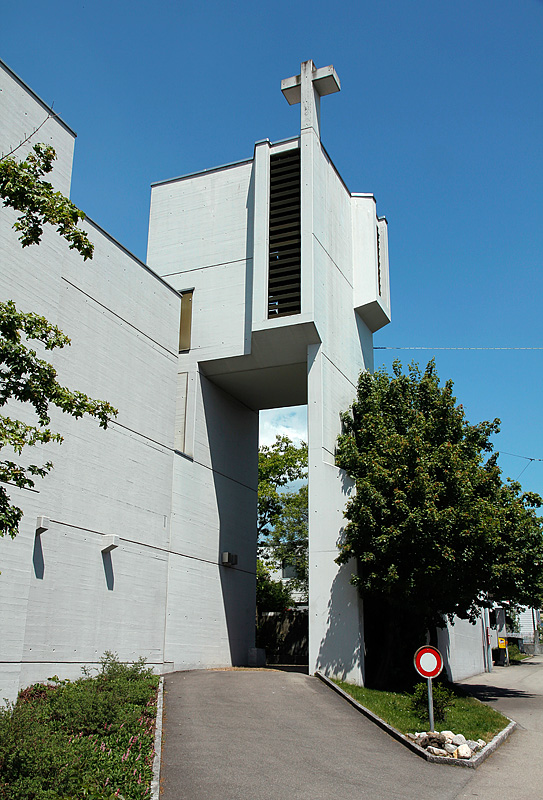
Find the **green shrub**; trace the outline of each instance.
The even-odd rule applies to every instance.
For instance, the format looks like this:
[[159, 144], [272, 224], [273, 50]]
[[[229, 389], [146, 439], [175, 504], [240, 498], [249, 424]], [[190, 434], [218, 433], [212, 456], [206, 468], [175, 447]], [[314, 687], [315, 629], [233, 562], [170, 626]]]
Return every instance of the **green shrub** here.
[[519, 663], [528, 657], [527, 654], [523, 653], [519, 650], [518, 646], [514, 644], [508, 644], [508, 650], [509, 658], [510, 662], [515, 663]]
[[[436, 720], [444, 720], [447, 712], [454, 706], [455, 696], [453, 692], [446, 688], [443, 684], [435, 683], [432, 688], [434, 716]], [[411, 703], [413, 710], [421, 716], [424, 716], [428, 711], [428, 692], [427, 683], [420, 682], [415, 687]]]
[[50, 684], [36, 684], [20, 692], [17, 703], [0, 710], [0, 800], [109, 800], [114, 796], [128, 800], [142, 800], [149, 797], [154, 751], [154, 729], [158, 680], [142, 659], [131, 665], [121, 663], [115, 654], [107, 652], [101, 660], [101, 669], [95, 677], [85, 677], [74, 681], [52, 678]]

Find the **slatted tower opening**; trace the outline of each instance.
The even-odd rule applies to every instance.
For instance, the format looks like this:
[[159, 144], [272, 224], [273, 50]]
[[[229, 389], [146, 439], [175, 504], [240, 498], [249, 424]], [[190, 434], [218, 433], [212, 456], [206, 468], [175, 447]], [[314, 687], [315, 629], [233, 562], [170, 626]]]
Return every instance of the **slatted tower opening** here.
[[268, 318], [301, 313], [301, 241], [300, 218], [300, 152], [298, 148], [270, 156], [270, 205], [269, 240]]

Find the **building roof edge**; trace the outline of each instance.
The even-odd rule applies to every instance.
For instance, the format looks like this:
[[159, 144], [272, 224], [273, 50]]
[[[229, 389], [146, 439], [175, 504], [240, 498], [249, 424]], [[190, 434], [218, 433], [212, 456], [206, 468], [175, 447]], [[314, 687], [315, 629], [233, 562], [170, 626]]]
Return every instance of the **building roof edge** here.
[[0, 58], [0, 64], [11, 76], [15, 80], [46, 110], [48, 111], [51, 117], [59, 122], [74, 138], [77, 137], [77, 133], [65, 123], [63, 119], [56, 113], [52, 107], [44, 101], [24, 81]]

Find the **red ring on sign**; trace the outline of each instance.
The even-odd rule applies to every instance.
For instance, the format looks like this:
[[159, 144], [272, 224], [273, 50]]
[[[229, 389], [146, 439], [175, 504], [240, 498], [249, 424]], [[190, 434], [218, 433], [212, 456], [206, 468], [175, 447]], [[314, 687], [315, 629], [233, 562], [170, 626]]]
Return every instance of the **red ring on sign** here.
[[414, 666], [419, 675], [423, 677], [432, 679], [438, 676], [441, 672], [443, 668], [443, 659], [440, 653], [436, 648], [429, 646], [423, 646], [416, 651], [414, 658]]

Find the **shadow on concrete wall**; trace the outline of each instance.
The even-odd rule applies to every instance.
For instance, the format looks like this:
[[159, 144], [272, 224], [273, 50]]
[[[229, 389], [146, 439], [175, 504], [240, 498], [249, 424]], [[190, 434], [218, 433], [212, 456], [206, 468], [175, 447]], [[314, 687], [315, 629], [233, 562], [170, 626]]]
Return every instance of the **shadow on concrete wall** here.
[[[258, 415], [203, 377], [202, 382], [202, 394], [212, 468], [212, 476], [219, 522], [217, 558], [232, 666], [239, 666], [248, 664], [248, 649], [254, 646], [256, 597], [256, 518], [258, 463]], [[238, 564], [234, 566], [221, 566], [221, 556], [222, 552], [232, 552], [238, 556]], [[254, 474], [253, 486], [249, 485], [247, 478]], [[236, 475], [236, 462], [240, 465]]]
[[[358, 597], [350, 584], [350, 576], [353, 568], [348, 564], [344, 564], [339, 567], [338, 572], [332, 584], [328, 605], [327, 628], [319, 649], [316, 665], [317, 670], [321, 670], [325, 673], [344, 680], [350, 673], [360, 665], [364, 681], [364, 675], [365, 669], [363, 652], [360, 645], [363, 640], [362, 617], [360, 613]], [[353, 636], [352, 623], [348, 620], [343, 620], [342, 613], [345, 608], [351, 615], [353, 612], [352, 605], [354, 601], [357, 606], [356, 612], [359, 616], [359, 636]]]
[[35, 535], [34, 539], [33, 556], [33, 565], [35, 577], [41, 580], [44, 576], [45, 567], [44, 562], [43, 549], [40, 535]]
[[435, 645], [442, 656], [444, 664], [444, 671], [449, 681], [453, 682], [452, 669], [450, 663], [450, 654], [451, 648], [450, 635], [448, 627], [441, 629], [437, 629], [437, 642], [431, 644]]
[[114, 575], [112, 559], [111, 552], [102, 552], [102, 557], [105, 577], [106, 579], [107, 590], [112, 591], [114, 588]]

